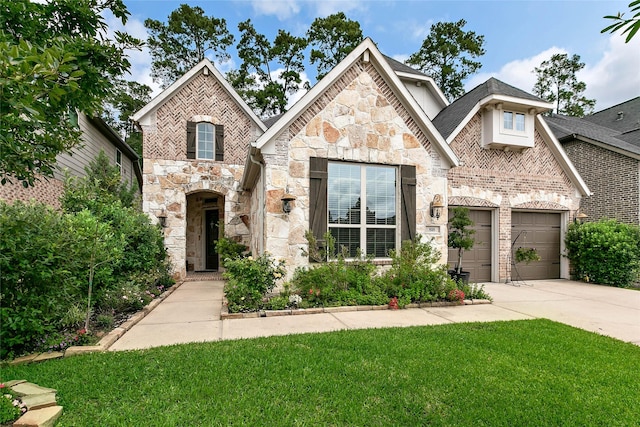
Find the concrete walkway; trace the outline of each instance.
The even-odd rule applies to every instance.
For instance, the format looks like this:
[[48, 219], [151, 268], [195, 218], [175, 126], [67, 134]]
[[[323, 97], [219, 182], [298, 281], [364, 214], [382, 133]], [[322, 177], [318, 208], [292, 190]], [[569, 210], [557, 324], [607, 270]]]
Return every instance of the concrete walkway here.
[[145, 317], [110, 347], [111, 351], [141, 349], [181, 343], [211, 341], [313, 332], [326, 332], [344, 329], [353, 329], [442, 324], [448, 323], [546, 318], [636, 344], [640, 346], [640, 291], [621, 289], [562, 280], [533, 281], [521, 286], [493, 283], [486, 284], [485, 289], [494, 299], [493, 304], [421, 308], [398, 310], [354, 311], [329, 313], [241, 319], [220, 319], [223, 294], [223, 281], [185, 282]]

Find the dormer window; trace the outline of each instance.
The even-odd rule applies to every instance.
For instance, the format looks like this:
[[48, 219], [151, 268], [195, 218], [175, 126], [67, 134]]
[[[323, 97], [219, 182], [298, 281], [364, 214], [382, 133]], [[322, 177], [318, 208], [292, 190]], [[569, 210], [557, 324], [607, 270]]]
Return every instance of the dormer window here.
[[[503, 125], [504, 129], [511, 130], [515, 130], [519, 132], [525, 132], [525, 114], [521, 113], [515, 113], [511, 111], [503, 111]], [[515, 126], [513, 125], [515, 121]]]
[[486, 106], [483, 112], [482, 127], [482, 144], [483, 148], [498, 149], [508, 151], [520, 151], [534, 146], [534, 122], [536, 113], [535, 109], [530, 109], [526, 111], [519, 111], [513, 108], [517, 105], [511, 105], [507, 106], [502, 103], [491, 104]]

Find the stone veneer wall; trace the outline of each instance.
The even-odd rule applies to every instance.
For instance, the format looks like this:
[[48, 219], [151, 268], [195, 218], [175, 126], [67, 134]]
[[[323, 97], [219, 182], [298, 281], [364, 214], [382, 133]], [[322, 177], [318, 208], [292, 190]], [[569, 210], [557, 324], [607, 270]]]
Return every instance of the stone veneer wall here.
[[478, 200], [488, 202], [484, 206], [498, 206], [499, 228], [499, 281], [510, 278], [511, 226], [511, 209], [518, 209], [556, 211], [568, 211], [571, 216], [580, 206], [580, 195], [568, 176], [563, 170], [539, 133], [535, 131], [535, 146], [522, 152], [504, 151], [481, 148], [481, 117], [478, 113], [450, 144], [451, 148], [457, 154], [464, 166], [450, 169], [448, 173], [449, 183], [448, 192], [449, 198], [458, 201], [471, 198], [468, 206], [483, 206]]
[[[199, 74], [181, 88], [153, 113], [156, 117], [143, 127], [143, 151], [144, 157], [143, 180], [143, 209], [154, 221], [163, 210], [167, 215], [165, 234], [165, 244], [173, 264], [174, 274], [178, 277], [185, 277], [187, 261], [192, 262], [197, 270], [202, 264], [201, 255], [196, 253], [204, 247], [198, 243], [201, 220], [195, 211], [197, 203], [187, 209], [187, 195], [203, 192], [203, 197], [220, 197], [220, 217], [224, 219], [225, 234], [248, 245], [250, 243], [248, 221], [242, 221], [249, 216], [249, 196], [243, 194], [239, 186], [243, 173], [245, 159], [251, 144], [262, 132], [212, 75]], [[186, 122], [192, 120], [200, 120], [204, 117], [214, 124], [221, 124], [225, 127], [224, 150], [224, 162], [186, 159]], [[187, 231], [188, 219], [196, 223]]]
[[[309, 263], [300, 250], [308, 245], [304, 236], [309, 227], [309, 158], [316, 156], [334, 160], [389, 165], [415, 165], [417, 178], [416, 193], [416, 211], [417, 233], [429, 238], [434, 238], [437, 247], [446, 258], [446, 215], [436, 222], [429, 216], [429, 205], [435, 193], [446, 194], [446, 168], [440, 156], [386, 83], [371, 64], [359, 62], [355, 64], [276, 139], [274, 156], [265, 154], [267, 191], [266, 198], [266, 220], [267, 250], [285, 259], [290, 269]], [[287, 190], [297, 197], [291, 214], [283, 214], [281, 198]]]
[[612, 218], [626, 223], [640, 225], [640, 161], [618, 153], [581, 141], [572, 141], [562, 145], [592, 193], [592, 196], [582, 200], [581, 209], [588, 216], [587, 221], [596, 221], [602, 218]]

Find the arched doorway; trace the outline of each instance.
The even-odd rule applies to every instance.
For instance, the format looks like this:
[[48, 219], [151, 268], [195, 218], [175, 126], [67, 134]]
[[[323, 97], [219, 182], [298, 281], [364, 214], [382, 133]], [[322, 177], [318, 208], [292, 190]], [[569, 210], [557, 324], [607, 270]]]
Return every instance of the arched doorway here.
[[199, 191], [187, 195], [186, 262], [187, 271], [217, 271], [220, 266], [216, 245], [221, 233], [220, 224], [224, 224], [224, 195], [210, 191]]

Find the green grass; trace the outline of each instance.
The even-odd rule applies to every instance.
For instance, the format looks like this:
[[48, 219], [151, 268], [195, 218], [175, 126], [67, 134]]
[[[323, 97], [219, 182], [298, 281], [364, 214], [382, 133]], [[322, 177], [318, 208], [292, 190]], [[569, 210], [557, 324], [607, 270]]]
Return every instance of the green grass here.
[[387, 426], [391, 425], [536, 426], [639, 425], [640, 347], [545, 320], [479, 323], [421, 327], [347, 331], [173, 346], [140, 351], [94, 354], [22, 366], [2, 366], [2, 380], [24, 379], [57, 389], [59, 403], [65, 407], [57, 426], [190, 426], [245, 425], [257, 426], [328, 425]]

